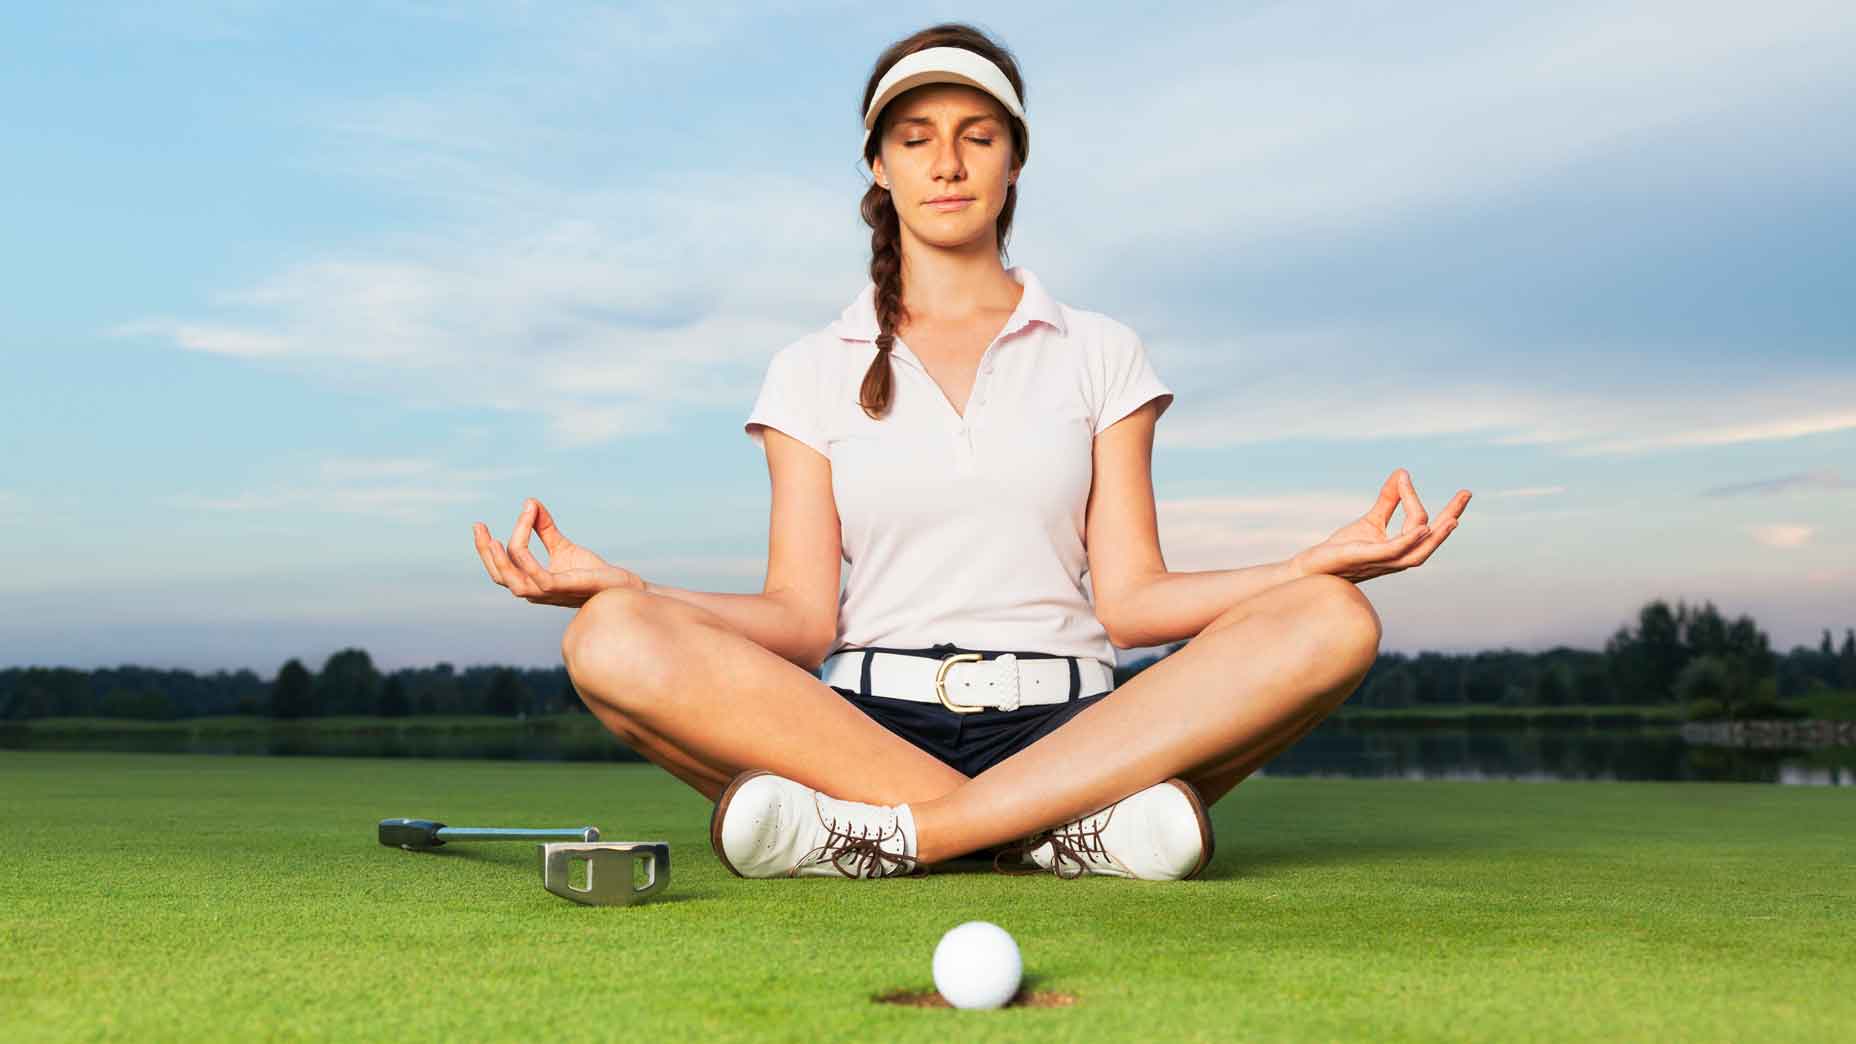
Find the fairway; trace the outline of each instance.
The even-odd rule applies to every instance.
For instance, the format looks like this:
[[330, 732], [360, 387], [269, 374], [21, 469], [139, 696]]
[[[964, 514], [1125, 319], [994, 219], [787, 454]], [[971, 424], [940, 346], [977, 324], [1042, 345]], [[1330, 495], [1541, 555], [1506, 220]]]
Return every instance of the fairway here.
[[[616, 764], [12, 752], [0, 754], [5, 834], [0, 850], [0, 1039], [497, 1037], [534, 1039], [949, 1040], [1566, 1040], [1582, 1038], [1832, 1041], [1856, 1025], [1855, 802], [1846, 790], [1746, 784], [1404, 782], [1252, 779], [1213, 808], [1218, 853], [1204, 880], [1174, 883], [998, 876], [977, 867], [917, 879], [749, 881], [729, 876], [707, 846], [709, 802], [653, 767]], [[542, 890], [532, 842], [407, 853], [376, 845], [375, 823], [385, 816], [432, 817], [457, 825], [598, 826], [606, 840], [669, 840], [673, 868], [667, 893], [638, 907], [581, 908]], [[1018, 939], [1030, 989], [1074, 994], [1072, 1007], [965, 1012], [873, 1004], [877, 994], [931, 988], [929, 957], [942, 931], [970, 919], [994, 920]]]

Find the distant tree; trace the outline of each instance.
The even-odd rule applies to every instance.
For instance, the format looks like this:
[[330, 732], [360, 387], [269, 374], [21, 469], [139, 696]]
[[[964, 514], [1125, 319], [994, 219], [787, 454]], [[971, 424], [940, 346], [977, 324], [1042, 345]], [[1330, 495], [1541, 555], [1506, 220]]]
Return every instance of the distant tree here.
[[487, 699], [487, 709], [490, 714], [504, 716], [514, 716], [527, 704], [529, 695], [526, 686], [516, 672], [509, 668], [499, 668], [493, 676]]
[[114, 687], [102, 698], [100, 710], [104, 717], [150, 720], [165, 720], [177, 717], [177, 709], [173, 699], [165, 691], [143, 688], [133, 688], [119, 685]]
[[571, 680], [563, 669], [561, 677], [561, 698], [563, 706], [569, 711], [574, 712], [590, 713], [590, 710], [580, 696], [578, 691], [573, 685]]
[[[1685, 643], [1685, 632], [1694, 633], [1693, 618], [1685, 605], [1680, 612], [1672, 611], [1666, 601], [1659, 599], [1647, 604], [1640, 610], [1637, 629], [1620, 628], [1606, 644], [1606, 658], [1618, 701], [1626, 703], [1661, 703], [1674, 699], [1674, 682], [1682, 667], [1692, 655]], [[1702, 623], [1699, 630], [1703, 641], [1713, 641], [1710, 623]]]
[[270, 702], [271, 714], [275, 718], [292, 719], [311, 716], [314, 712], [313, 680], [308, 670], [299, 660], [292, 658], [281, 667], [272, 685]]
[[1846, 629], [1845, 637], [1837, 656], [1836, 685], [1844, 689], [1856, 689], [1856, 629]]
[[464, 713], [464, 696], [454, 667], [451, 663], [442, 661], [435, 665], [428, 680], [428, 686], [420, 695], [420, 714], [453, 714]]
[[1545, 706], [1561, 706], [1571, 701], [1572, 694], [1571, 672], [1561, 664], [1552, 664], [1537, 676], [1533, 699], [1534, 704]]
[[1573, 702], [1588, 706], [1609, 704], [1617, 702], [1611, 680], [1601, 658], [1583, 665], [1573, 678]]
[[1716, 656], [1701, 656], [1687, 663], [1677, 680], [1676, 689], [1679, 698], [1690, 703], [1705, 700], [1727, 704], [1730, 692], [1727, 667], [1723, 660]]
[[396, 673], [388, 677], [383, 685], [379, 702], [379, 715], [391, 717], [406, 716], [410, 710], [405, 686]]
[[1727, 652], [1729, 647], [1728, 623], [1711, 601], [1698, 609], [1690, 610], [1685, 606], [1679, 606], [1678, 613], [1680, 644], [1684, 647], [1688, 658], [1709, 655], [1717, 655]]
[[[1415, 673], [1411, 667], [1396, 659], [1385, 669], [1376, 671], [1364, 687], [1365, 691], [1360, 694], [1362, 705], [1381, 708], [1395, 708], [1411, 706], [1417, 702], [1418, 683]], [[1397, 653], [1381, 658], [1381, 662], [1397, 657]]]
[[366, 651], [358, 648], [346, 648], [330, 655], [316, 679], [315, 704], [323, 715], [374, 714], [382, 679]]

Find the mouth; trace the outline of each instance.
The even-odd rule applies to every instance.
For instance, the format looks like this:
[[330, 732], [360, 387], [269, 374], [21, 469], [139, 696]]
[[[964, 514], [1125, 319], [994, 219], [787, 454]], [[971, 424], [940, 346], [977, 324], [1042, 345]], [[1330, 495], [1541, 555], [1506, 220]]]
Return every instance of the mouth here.
[[974, 200], [970, 197], [944, 197], [927, 201], [925, 205], [938, 209], [945, 210], [958, 209], [967, 205]]

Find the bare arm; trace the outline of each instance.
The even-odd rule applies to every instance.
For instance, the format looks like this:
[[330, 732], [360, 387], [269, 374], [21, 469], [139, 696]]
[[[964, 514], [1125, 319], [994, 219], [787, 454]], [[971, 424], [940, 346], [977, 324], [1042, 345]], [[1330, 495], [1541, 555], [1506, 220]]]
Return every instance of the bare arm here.
[[1302, 575], [1291, 559], [1235, 569], [1151, 574], [1127, 585], [1120, 595], [1113, 644], [1125, 648], [1163, 645], [1196, 637], [1211, 621], [1235, 604]]
[[683, 589], [645, 581], [645, 592], [677, 599], [712, 612], [733, 630], [772, 652], [808, 670], [817, 671], [826, 650], [820, 646], [818, 631], [796, 601], [785, 592], [772, 591], [755, 594], [707, 592]]
[[1218, 571], [1174, 572], [1167, 569], [1159, 546], [1156, 507], [1150, 470], [1155, 424], [1164, 403], [1155, 398], [1102, 431], [1094, 440], [1093, 480], [1087, 508], [1086, 537], [1095, 610], [1115, 647], [1126, 648], [1163, 645], [1194, 638], [1231, 605], [1303, 575], [1293, 560]]
[[644, 591], [678, 599], [713, 612], [738, 633], [803, 668], [816, 672], [837, 636], [837, 613], [840, 578], [841, 533], [831, 486], [830, 464], [826, 457], [776, 427], [761, 426], [769, 466], [772, 500], [769, 534], [769, 562], [763, 594], [741, 594], [692, 591], [646, 582]]

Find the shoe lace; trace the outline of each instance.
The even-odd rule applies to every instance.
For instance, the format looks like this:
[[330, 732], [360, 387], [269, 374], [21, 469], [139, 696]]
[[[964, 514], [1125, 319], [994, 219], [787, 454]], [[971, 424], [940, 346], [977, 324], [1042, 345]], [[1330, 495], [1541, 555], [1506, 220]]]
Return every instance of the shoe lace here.
[[914, 859], [883, 849], [882, 842], [899, 835], [899, 827], [885, 832], [873, 825], [868, 827], [847, 823], [841, 824], [836, 818], [821, 816], [827, 831], [827, 839], [800, 859], [789, 872], [787, 876], [797, 876], [800, 868], [827, 860], [844, 876], [856, 878], [873, 878], [908, 875], [918, 876], [921, 869]]
[[[1111, 862], [1100, 836], [1111, 818], [1116, 806], [1112, 805], [1102, 811], [1061, 826], [1037, 832], [1019, 842], [1000, 849], [994, 856], [994, 871], [1010, 875], [1037, 874], [1045, 869], [1030, 862], [1030, 852], [1047, 842], [1052, 848], [1051, 872], [1064, 879], [1074, 879], [1087, 873], [1093, 857], [1100, 857], [1100, 862]], [[1001, 866], [1001, 860], [1009, 855], [1028, 865], [1016, 867]]]

